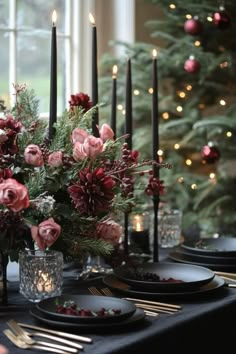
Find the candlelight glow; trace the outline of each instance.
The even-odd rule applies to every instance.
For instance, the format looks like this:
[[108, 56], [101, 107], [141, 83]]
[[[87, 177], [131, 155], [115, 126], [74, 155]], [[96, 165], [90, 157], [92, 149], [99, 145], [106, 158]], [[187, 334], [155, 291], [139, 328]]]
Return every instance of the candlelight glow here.
[[144, 230], [143, 220], [143, 216], [139, 214], [135, 214], [137, 215], [134, 215], [132, 220], [133, 228], [135, 231], [139, 232]]
[[54, 10], [52, 14], [52, 23], [54, 26], [57, 20], [57, 14], [55, 10]]
[[113, 78], [116, 78], [116, 74], [117, 76], [118, 69], [117, 65], [114, 65], [112, 71]]
[[89, 20], [91, 24], [91, 25], [95, 26], [95, 20], [92, 14], [90, 12], [89, 14]]
[[153, 49], [152, 54], [153, 58], [156, 58], [157, 56], [157, 50], [155, 49]]

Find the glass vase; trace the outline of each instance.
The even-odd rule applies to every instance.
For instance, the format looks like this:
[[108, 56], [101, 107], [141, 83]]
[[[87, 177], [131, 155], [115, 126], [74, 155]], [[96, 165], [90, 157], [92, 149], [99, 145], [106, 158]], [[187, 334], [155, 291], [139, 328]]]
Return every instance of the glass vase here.
[[63, 279], [63, 267], [64, 263], [63, 258], [63, 254], [60, 252], [52, 250], [47, 250], [43, 251], [37, 250], [27, 250], [19, 252], [19, 265], [20, 287], [20, 293], [31, 302], [38, 302], [46, 298], [57, 296], [61, 295], [62, 291]]

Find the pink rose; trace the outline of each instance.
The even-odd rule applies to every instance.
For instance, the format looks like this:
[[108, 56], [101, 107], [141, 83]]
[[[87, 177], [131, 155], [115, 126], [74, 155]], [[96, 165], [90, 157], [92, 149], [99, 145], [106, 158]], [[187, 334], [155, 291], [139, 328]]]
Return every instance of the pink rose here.
[[3, 129], [0, 129], [0, 144], [8, 140], [8, 137], [6, 133]]
[[38, 146], [33, 144], [31, 144], [27, 146], [24, 152], [24, 156], [26, 163], [35, 167], [40, 167], [44, 164], [42, 152]]
[[63, 153], [60, 151], [56, 151], [52, 153], [51, 153], [48, 158], [48, 164], [53, 167], [58, 167], [62, 165], [63, 163]]
[[0, 184], [0, 204], [4, 205], [14, 212], [18, 212], [24, 208], [28, 208], [30, 204], [28, 192], [27, 188], [14, 179], [10, 178], [3, 180]]
[[103, 151], [103, 142], [101, 138], [97, 138], [91, 135], [89, 135], [85, 140], [83, 144], [83, 148], [86, 155], [91, 158], [95, 158], [97, 155]]
[[49, 218], [49, 219], [42, 222], [37, 226], [32, 226], [31, 229], [31, 234], [33, 239], [37, 244], [40, 250], [44, 250], [46, 247], [50, 247], [58, 238], [61, 232], [61, 226], [55, 222], [53, 218]]
[[87, 156], [88, 155], [84, 152], [84, 148], [82, 143], [78, 142], [77, 141], [74, 145], [73, 152], [73, 158], [78, 162], [85, 159]]
[[107, 124], [103, 124], [99, 130], [100, 137], [103, 141], [104, 142], [109, 139], [109, 140], [113, 140], [114, 138], [114, 133], [110, 126]]
[[78, 142], [83, 143], [86, 138], [87, 138], [88, 134], [85, 130], [80, 128], [77, 128], [72, 131], [71, 139], [73, 143], [74, 143]]
[[101, 222], [97, 224], [95, 234], [97, 239], [102, 239], [107, 242], [109, 242], [114, 245], [118, 244], [122, 233], [122, 227], [117, 223], [111, 219], [107, 219], [107, 220]]

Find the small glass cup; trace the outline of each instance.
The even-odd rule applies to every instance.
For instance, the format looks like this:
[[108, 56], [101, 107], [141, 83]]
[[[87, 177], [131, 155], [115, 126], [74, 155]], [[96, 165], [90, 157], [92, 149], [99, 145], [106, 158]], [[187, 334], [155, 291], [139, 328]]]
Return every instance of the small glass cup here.
[[35, 303], [47, 298], [55, 296], [61, 295], [62, 291], [63, 279], [63, 267], [64, 263], [63, 258], [63, 254], [60, 252], [52, 250], [47, 250], [43, 251], [37, 250], [25, 250], [19, 252], [19, 266], [20, 288], [20, 293], [26, 298], [30, 301]]
[[180, 244], [181, 238], [182, 215], [182, 211], [178, 209], [170, 209], [168, 210], [159, 210], [158, 215], [158, 242], [161, 248], [172, 248]]

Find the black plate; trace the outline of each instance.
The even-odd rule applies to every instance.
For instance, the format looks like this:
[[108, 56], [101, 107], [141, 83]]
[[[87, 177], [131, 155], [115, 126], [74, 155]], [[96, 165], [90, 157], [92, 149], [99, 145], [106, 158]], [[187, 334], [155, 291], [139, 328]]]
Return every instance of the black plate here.
[[222, 237], [218, 238], [208, 238], [193, 242], [189, 242], [185, 241], [185, 242], [181, 244], [181, 247], [185, 249], [194, 253], [209, 255], [229, 257], [236, 256], [236, 236], [235, 238], [229, 237]]
[[189, 258], [183, 253], [173, 251], [169, 253], [168, 257], [172, 260], [176, 262], [197, 266], [206, 267], [214, 271], [232, 272], [236, 272], [236, 265], [226, 264], [217, 264], [205, 263], [189, 260]]
[[[86, 295], [77, 295], [63, 294], [63, 295], [45, 299], [36, 304], [36, 308], [43, 313], [49, 318], [61, 321], [75, 323], [111, 323], [121, 321], [130, 316], [136, 311], [136, 306], [132, 303], [126, 300], [121, 299], [113, 297], [102, 296]], [[69, 300], [73, 301], [81, 308], [90, 310], [96, 312], [102, 308], [109, 309], [121, 309], [121, 314], [102, 316], [77, 316], [62, 314], [56, 312], [57, 302], [60, 304], [64, 304], [64, 302]]]
[[[137, 266], [123, 265], [114, 269], [114, 275], [121, 280], [126, 282], [128, 284], [132, 285], [133, 288], [144, 290], [145, 289], [151, 291], [165, 291], [169, 292], [173, 291], [175, 292], [188, 290], [198, 288], [199, 286], [207, 283], [213, 279], [215, 275], [212, 271], [206, 268], [196, 266], [181, 264], [177, 264], [165, 262], [161, 263], [147, 263]], [[156, 280], [157, 281], [135, 280], [135, 272], [138, 272], [138, 274], [142, 274], [151, 273], [160, 276], [160, 281]], [[163, 279], [168, 279], [171, 278], [177, 281], [161, 281]], [[182, 282], [179, 282], [176, 280], [180, 280]]]
[[192, 261], [198, 263], [204, 264], [208, 264], [223, 265], [231, 265], [236, 266], [236, 256], [232, 257], [217, 256], [213, 256], [205, 254], [200, 254], [192, 252], [190, 252], [185, 249], [181, 247], [178, 247], [171, 251], [171, 252], [176, 254], [177, 253], [181, 255], [183, 255], [186, 260]]
[[197, 289], [191, 291], [179, 292], [157, 292], [139, 291], [135, 289], [126, 283], [121, 281], [113, 275], [108, 275], [103, 278], [104, 284], [114, 291], [118, 291], [118, 292], [123, 294], [123, 296], [130, 297], [148, 299], [164, 299], [168, 298], [177, 299], [186, 299], [196, 297], [198, 298], [200, 295], [204, 295], [211, 294], [225, 285], [225, 281], [221, 278], [219, 276], [215, 276], [213, 280]]
[[130, 325], [132, 329], [136, 323], [138, 323], [145, 319], [145, 315], [144, 310], [138, 309], [129, 317], [123, 320], [118, 322], [106, 323], [76, 323], [66, 322], [58, 320], [52, 320], [47, 317], [35, 307], [30, 310], [30, 314], [37, 320], [53, 328], [59, 328], [57, 329], [67, 330], [80, 329], [80, 330], [84, 329], [90, 332], [95, 332], [103, 330], [107, 330], [105, 331], [116, 329], [122, 330], [126, 330]]

